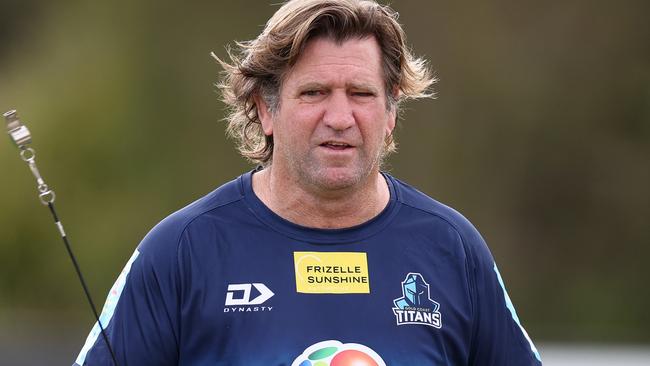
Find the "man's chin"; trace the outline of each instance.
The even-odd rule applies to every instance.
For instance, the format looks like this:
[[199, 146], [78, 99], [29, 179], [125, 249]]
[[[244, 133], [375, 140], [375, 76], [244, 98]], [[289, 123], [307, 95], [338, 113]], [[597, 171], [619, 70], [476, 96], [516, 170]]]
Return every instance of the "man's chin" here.
[[366, 176], [357, 170], [346, 168], [328, 168], [323, 171], [319, 172], [315, 178], [316, 183], [321, 189], [333, 191], [352, 189], [361, 184]]

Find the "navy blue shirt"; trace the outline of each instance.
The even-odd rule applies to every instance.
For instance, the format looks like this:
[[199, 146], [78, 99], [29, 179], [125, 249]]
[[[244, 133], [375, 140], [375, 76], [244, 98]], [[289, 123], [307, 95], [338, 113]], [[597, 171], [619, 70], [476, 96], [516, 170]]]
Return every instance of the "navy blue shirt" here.
[[[163, 220], [143, 239], [112, 288], [100, 317], [121, 366], [172, 365], [320, 366], [507, 365], [541, 365], [540, 356], [521, 325], [488, 248], [476, 229], [460, 214], [385, 173], [390, 192], [390, 202], [378, 216], [359, 226], [341, 229], [318, 229], [303, 227], [285, 220], [266, 207], [252, 192], [252, 171], [237, 178]], [[74, 365], [113, 365], [111, 357], [96, 323]]]

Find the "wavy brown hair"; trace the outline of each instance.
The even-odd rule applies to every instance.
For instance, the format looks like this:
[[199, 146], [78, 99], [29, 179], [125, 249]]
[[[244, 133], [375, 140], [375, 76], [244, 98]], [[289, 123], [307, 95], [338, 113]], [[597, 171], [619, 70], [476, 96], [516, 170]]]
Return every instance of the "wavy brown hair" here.
[[[398, 14], [387, 6], [382, 6], [371, 0], [292, 0], [285, 3], [271, 18], [260, 35], [255, 40], [236, 42], [236, 49], [227, 48], [230, 63], [213, 55], [223, 68], [222, 78], [218, 84], [224, 102], [229, 108], [227, 134], [236, 140], [240, 153], [253, 162], [266, 166], [272, 161], [273, 149], [273, 136], [264, 135], [254, 98], [258, 96], [263, 98], [272, 114], [280, 108], [279, 95], [283, 79], [295, 64], [308, 42], [317, 37], [326, 37], [340, 43], [351, 38], [375, 37], [381, 49], [383, 76], [387, 98], [386, 105], [388, 110], [398, 107], [403, 100], [431, 96], [427, 89], [435, 82], [423, 59], [414, 57], [407, 46], [404, 32], [397, 20]], [[387, 139], [384, 156], [395, 151], [396, 146], [391, 134]]]

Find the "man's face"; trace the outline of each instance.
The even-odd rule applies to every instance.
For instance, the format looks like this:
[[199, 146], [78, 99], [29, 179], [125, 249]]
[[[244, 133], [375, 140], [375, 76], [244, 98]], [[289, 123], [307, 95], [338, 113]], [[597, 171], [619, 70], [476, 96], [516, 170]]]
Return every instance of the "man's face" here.
[[395, 107], [387, 111], [386, 92], [382, 76], [381, 51], [374, 37], [351, 39], [338, 44], [329, 39], [319, 38], [309, 42], [297, 62], [284, 79], [280, 93], [279, 109], [271, 114], [265, 108], [261, 108], [260, 115], [265, 133], [274, 137], [273, 169], [279, 169], [295, 182], [314, 188], [328, 191], [353, 187], [360, 184], [378, 170], [385, 139], [393, 130], [395, 123]]

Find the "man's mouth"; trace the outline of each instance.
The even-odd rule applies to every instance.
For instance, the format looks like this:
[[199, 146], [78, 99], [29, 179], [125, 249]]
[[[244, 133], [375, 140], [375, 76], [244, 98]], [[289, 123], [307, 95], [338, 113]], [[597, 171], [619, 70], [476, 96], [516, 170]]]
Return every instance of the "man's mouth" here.
[[352, 146], [346, 143], [340, 142], [327, 141], [329, 142], [322, 143], [320, 146], [336, 150], [342, 150], [353, 147]]

